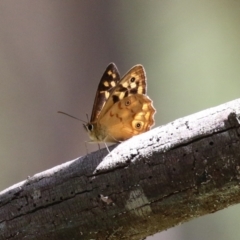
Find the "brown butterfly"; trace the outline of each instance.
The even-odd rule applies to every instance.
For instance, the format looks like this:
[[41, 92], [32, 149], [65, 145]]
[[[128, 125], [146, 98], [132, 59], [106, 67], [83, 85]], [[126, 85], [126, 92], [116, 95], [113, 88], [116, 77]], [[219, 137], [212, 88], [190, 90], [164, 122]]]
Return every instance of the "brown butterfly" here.
[[121, 79], [118, 69], [114, 63], [110, 63], [106, 69], [100, 81], [96, 94], [91, 116], [90, 122], [84, 125], [84, 127], [88, 133], [91, 140], [91, 142], [120, 142], [147, 131], [154, 125], [154, 115], [156, 111], [152, 104], [152, 101], [146, 94], [147, 87], [146, 82], [146, 74], [142, 65], [136, 65], [127, 72], [125, 76]]

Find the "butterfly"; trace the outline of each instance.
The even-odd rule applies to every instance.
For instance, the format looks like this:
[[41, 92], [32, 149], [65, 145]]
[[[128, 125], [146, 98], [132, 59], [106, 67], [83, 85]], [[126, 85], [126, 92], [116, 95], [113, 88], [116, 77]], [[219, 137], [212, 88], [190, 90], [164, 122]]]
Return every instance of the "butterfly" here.
[[88, 133], [91, 140], [90, 142], [121, 142], [141, 133], [148, 131], [154, 124], [154, 115], [156, 111], [151, 100], [146, 94], [147, 87], [146, 80], [146, 74], [143, 65], [136, 65], [133, 67], [121, 78], [118, 70], [114, 63], [110, 63], [103, 74], [99, 84], [97, 90], [90, 120], [87, 124], [82, 124]]

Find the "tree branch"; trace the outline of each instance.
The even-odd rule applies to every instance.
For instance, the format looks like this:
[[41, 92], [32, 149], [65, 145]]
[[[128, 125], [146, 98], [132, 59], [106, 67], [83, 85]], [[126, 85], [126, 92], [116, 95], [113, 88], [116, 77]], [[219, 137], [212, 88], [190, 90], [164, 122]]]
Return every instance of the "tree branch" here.
[[178, 224], [200, 216], [214, 212], [240, 202], [239, 180], [240, 176], [240, 116], [240, 99], [215, 107], [175, 121], [133, 138], [119, 145], [108, 155], [106, 149], [101, 150], [35, 175], [7, 189], [0, 193], [0, 239], [49, 239], [53, 240], [72, 239], [140, 239]]

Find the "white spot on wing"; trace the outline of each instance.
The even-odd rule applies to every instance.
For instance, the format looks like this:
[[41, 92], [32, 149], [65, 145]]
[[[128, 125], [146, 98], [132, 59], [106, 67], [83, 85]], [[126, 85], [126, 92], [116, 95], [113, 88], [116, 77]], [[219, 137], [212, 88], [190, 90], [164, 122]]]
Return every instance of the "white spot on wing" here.
[[109, 83], [106, 81], [102, 84], [106, 87], [109, 87]]
[[116, 86], [116, 83], [113, 81], [111, 81], [111, 86], [114, 87]]

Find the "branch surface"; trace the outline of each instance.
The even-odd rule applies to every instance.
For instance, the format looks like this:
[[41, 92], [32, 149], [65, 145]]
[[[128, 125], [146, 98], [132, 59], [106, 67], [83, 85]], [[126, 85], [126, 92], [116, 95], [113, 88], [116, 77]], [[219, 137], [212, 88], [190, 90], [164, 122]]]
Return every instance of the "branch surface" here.
[[132, 138], [119, 145], [107, 155], [106, 148], [37, 174], [20, 183], [16, 184], [0, 193], [0, 239], [14, 240], [19, 239], [59, 240], [82, 239], [140, 239], [197, 217], [214, 212], [240, 202], [240, 191], [239, 187], [240, 171], [240, 99], [179, 119], [164, 126], [158, 127], [144, 134]]

